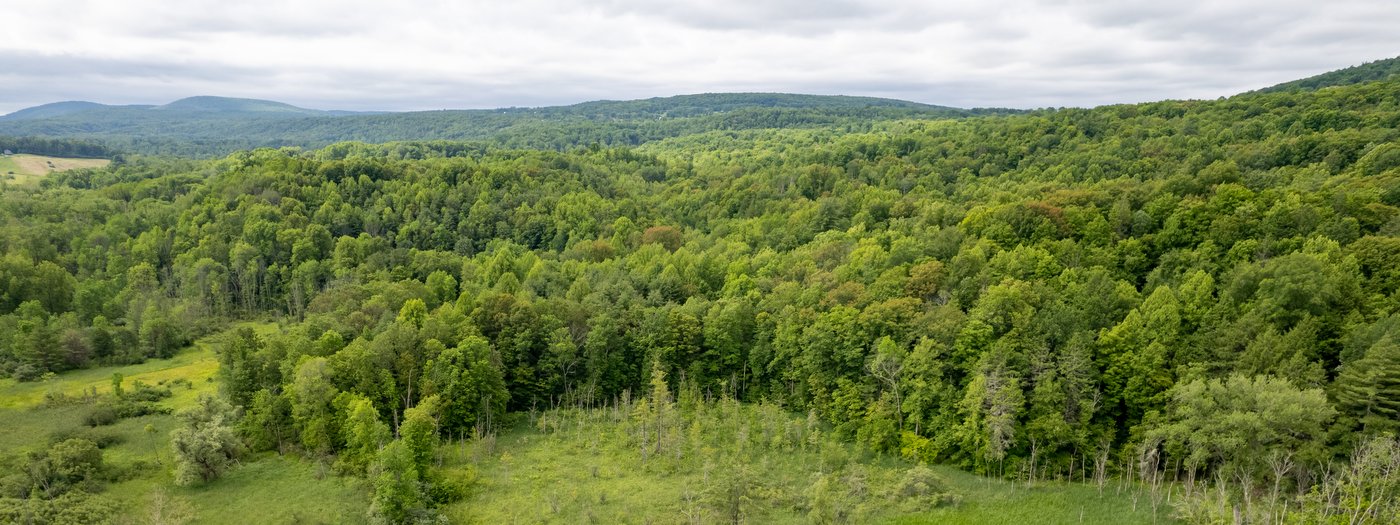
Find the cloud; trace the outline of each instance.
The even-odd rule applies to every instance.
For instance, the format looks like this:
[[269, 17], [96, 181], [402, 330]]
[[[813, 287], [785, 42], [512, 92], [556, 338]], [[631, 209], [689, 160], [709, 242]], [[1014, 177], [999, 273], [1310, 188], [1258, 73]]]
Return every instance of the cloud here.
[[595, 4], [598, 11], [618, 16], [632, 15], [682, 27], [706, 30], [770, 32], [813, 35], [857, 28], [874, 28], [886, 31], [915, 30], [937, 22], [939, 11], [920, 7], [918, 3], [908, 2], [903, 4], [868, 0], [836, 0], [816, 2], [804, 0], [714, 0], [706, 2], [658, 2], [650, 0], [604, 0]]
[[541, 105], [719, 91], [776, 91], [887, 96], [945, 105], [1026, 107], [1081, 106], [1174, 98], [1214, 98], [1400, 53], [1400, 3], [1387, 0], [1281, 0], [1185, 1], [989, 0], [977, 3], [917, 0], [602, 0], [502, 2], [419, 0], [384, 3], [367, 0], [123, 1], [49, 0], [5, 7], [6, 31], [0, 33], [0, 113], [54, 100], [81, 99], [110, 103], [158, 103], [198, 94], [269, 98], [317, 108], [400, 110]]

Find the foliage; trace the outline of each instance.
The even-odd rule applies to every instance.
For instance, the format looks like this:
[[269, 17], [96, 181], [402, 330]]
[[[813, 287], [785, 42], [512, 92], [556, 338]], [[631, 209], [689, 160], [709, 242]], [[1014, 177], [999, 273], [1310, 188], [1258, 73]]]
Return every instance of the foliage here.
[[230, 467], [240, 451], [240, 444], [232, 426], [235, 415], [233, 408], [221, 399], [213, 396], [201, 396], [198, 405], [179, 413], [182, 425], [171, 433], [171, 446], [175, 454], [175, 476], [177, 484], [188, 485], [198, 482], [206, 483], [218, 478]]
[[0, 498], [0, 521], [8, 523], [31, 523], [37, 525], [57, 525], [102, 524], [113, 523], [119, 515], [120, 503], [106, 496], [77, 493], [67, 493], [50, 500], [35, 501], [10, 498]]
[[374, 490], [374, 495], [369, 511], [371, 521], [377, 523], [398, 524], [416, 522], [419, 518], [427, 515], [427, 503], [423, 497], [423, 488], [419, 470], [416, 466], [413, 452], [403, 440], [395, 440], [380, 450], [369, 474]]
[[0, 136], [0, 150], [9, 150], [15, 153], [22, 153], [60, 157], [95, 158], [100, 158], [112, 156], [113, 152], [107, 148], [91, 141], [68, 139], [27, 136]]
[[1400, 57], [1378, 60], [1298, 80], [1287, 82], [1261, 90], [1261, 92], [1273, 92], [1297, 89], [1319, 89], [1331, 86], [1348, 85], [1366, 82], [1393, 80], [1400, 74]]

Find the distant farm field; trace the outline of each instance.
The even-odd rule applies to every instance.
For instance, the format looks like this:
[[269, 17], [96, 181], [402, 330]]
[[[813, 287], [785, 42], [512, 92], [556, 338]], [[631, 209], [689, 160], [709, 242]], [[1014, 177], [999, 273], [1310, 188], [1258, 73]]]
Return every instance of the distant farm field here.
[[0, 156], [0, 176], [6, 181], [21, 184], [34, 184], [41, 178], [49, 173], [76, 169], [104, 167], [109, 164], [111, 160], [105, 159], [66, 158], [26, 154], [15, 154], [11, 155]]

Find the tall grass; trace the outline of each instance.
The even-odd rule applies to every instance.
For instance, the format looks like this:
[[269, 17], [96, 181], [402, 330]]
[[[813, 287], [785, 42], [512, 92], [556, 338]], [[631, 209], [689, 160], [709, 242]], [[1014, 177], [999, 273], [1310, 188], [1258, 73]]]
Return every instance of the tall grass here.
[[833, 435], [813, 417], [790, 414], [773, 405], [721, 401], [674, 407], [657, 422], [656, 412], [638, 408], [639, 403], [620, 402], [607, 408], [555, 410], [531, 414], [499, 434], [445, 443], [438, 460], [447, 470], [476, 479], [473, 496], [444, 510], [454, 522], [479, 523], [1169, 523], [1168, 513], [1141, 506], [1135, 510], [1129, 492], [1072, 483], [1044, 482], [1034, 486], [976, 476], [946, 467], [918, 465], [898, 458], [873, 454]]

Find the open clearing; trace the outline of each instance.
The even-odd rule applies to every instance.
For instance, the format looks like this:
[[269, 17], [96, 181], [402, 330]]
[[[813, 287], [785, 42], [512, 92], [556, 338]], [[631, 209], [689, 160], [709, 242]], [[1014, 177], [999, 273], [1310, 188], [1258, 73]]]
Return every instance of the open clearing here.
[[[223, 524], [264, 523], [363, 523], [366, 515], [367, 489], [360, 479], [331, 475], [326, 465], [293, 455], [260, 454], [241, 457], [240, 464], [216, 482], [183, 488], [174, 484], [169, 436], [178, 423], [173, 414], [159, 414], [123, 419], [110, 426], [87, 428], [82, 419], [92, 408], [87, 404], [45, 405], [45, 395], [81, 396], [94, 390], [98, 396], [110, 396], [112, 373], [121, 373], [128, 388], [136, 382], [172, 386], [173, 396], [158, 402], [176, 411], [194, 404], [201, 393], [217, 393], [217, 353], [223, 333], [203, 338], [170, 359], [152, 359], [140, 364], [69, 371], [44, 381], [20, 383], [10, 379], [0, 380], [0, 456], [17, 455], [44, 448], [54, 435], [101, 435], [116, 438], [104, 451], [104, 462], [113, 468], [131, 473], [129, 478], [107, 485], [103, 494], [123, 504], [117, 523], [146, 523], [157, 504], [175, 522]], [[275, 329], [275, 325], [247, 323], [263, 334]], [[189, 380], [189, 386], [174, 384], [174, 380]]]
[[[937, 480], [934, 491], [952, 496], [940, 502], [920, 502], [909, 498], [907, 480], [915, 464], [896, 457], [879, 455], [830, 435], [809, 435], [802, 443], [783, 442], [803, 418], [768, 407], [731, 404], [703, 415], [684, 416], [663, 454], [644, 459], [632, 438], [636, 435], [626, 418], [609, 417], [607, 409], [550, 411], [538, 416], [550, 421], [518, 422], [494, 438], [447, 442], [438, 450], [445, 470], [475, 481], [469, 497], [442, 510], [452, 523], [720, 523], [733, 521], [737, 513], [745, 523], [818, 523], [983, 524], [998, 523], [1077, 524], [1086, 523], [1175, 524], [1169, 508], [1152, 509], [1146, 495], [1134, 506], [1135, 484], [1108, 484], [1102, 492], [1092, 485], [1061, 482], [1024, 483], [983, 477], [946, 466], [929, 466]], [[834, 490], [818, 499], [815, 492], [824, 477]]]
[[44, 176], [50, 173], [76, 169], [105, 167], [111, 161], [106, 159], [65, 158], [26, 154], [0, 156], [0, 176], [7, 181], [13, 181], [20, 184], [32, 184]]

